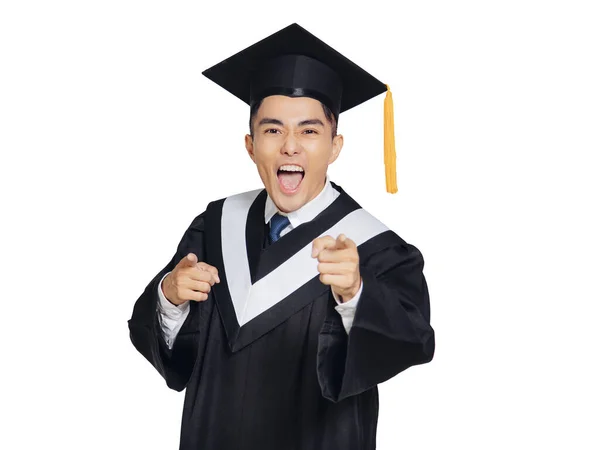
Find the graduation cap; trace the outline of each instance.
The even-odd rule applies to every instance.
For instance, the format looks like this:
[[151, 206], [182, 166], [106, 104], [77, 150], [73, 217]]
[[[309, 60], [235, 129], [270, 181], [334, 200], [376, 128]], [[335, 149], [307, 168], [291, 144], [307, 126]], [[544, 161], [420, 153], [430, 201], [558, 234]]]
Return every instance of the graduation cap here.
[[292, 97], [310, 97], [320, 101], [332, 111], [337, 121], [339, 114], [352, 108], [382, 93], [387, 92], [384, 104], [384, 157], [387, 192], [397, 193], [396, 172], [396, 162], [392, 97], [389, 86], [381, 82], [344, 56], [297, 24], [294, 23], [204, 71], [204, 75], [246, 103], [250, 106], [270, 95], [284, 95]]

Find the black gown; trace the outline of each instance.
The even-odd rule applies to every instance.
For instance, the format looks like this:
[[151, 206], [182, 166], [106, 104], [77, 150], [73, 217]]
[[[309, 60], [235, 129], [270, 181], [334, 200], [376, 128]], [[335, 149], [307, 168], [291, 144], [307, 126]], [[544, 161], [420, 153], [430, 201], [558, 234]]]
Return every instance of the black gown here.
[[[247, 211], [242, 208], [237, 220], [225, 214], [224, 199], [210, 203], [205, 211], [194, 219], [184, 234], [172, 259], [150, 282], [135, 304], [129, 327], [132, 342], [165, 379], [168, 386], [178, 391], [186, 389], [180, 439], [180, 450], [326, 450], [375, 450], [378, 412], [377, 385], [411, 366], [430, 362], [434, 353], [434, 331], [430, 325], [429, 295], [423, 272], [423, 257], [419, 250], [386, 228], [365, 234], [367, 220], [358, 213], [367, 213], [337, 185], [332, 183], [341, 195], [314, 219], [299, 226], [265, 248], [264, 208], [267, 193], [264, 189], [252, 196]], [[306, 257], [290, 262], [317, 237], [330, 230], [345, 232], [350, 239], [361, 232], [366, 240], [358, 246], [363, 289], [349, 335], [344, 328], [329, 286], [323, 285], [315, 273], [298, 279], [303, 264], [311, 264]], [[214, 285], [206, 302], [190, 302], [190, 311], [170, 350], [162, 337], [157, 309], [159, 280], [189, 252], [218, 269], [221, 282]], [[257, 305], [265, 298], [273, 298], [252, 312], [252, 305], [236, 304], [234, 293], [242, 289], [244, 270], [232, 271], [239, 259], [246, 261], [252, 290], [271, 276], [269, 283], [252, 298]], [[222, 234], [232, 226], [243, 227], [244, 238]], [[245, 241], [242, 258], [235, 258], [235, 243]], [[358, 214], [353, 228], [341, 219]], [[287, 282], [292, 284], [292, 292], [287, 294]]]

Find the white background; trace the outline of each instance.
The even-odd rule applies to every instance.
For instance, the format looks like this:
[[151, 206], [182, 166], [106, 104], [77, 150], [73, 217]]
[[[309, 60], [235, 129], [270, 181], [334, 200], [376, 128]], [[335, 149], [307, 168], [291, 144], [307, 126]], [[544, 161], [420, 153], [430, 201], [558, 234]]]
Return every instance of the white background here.
[[5, 1], [0, 8], [1, 286], [1, 448], [6, 449], [177, 449], [183, 394], [169, 390], [160, 376], [130, 344], [127, 325], [134, 303], [152, 277], [168, 262], [189, 222], [212, 200], [261, 186], [256, 170], [243, 147], [249, 108], [201, 75], [204, 69], [293, 22], [299, 23], [393, 88], [395, 105], [399, 194], [385, 194], [382, 148], [383, 95], [341, 115], [340, 128], [347, 144], [329, 174], [361, 204], [424, 254], [437, 347], [432, 363], [411, 368], [382, 385], [378, 449], [599, 449], [599, 232], [600, 17], [593, 1], [401, 2], [302, 2], [180, 2], [106, 1]]

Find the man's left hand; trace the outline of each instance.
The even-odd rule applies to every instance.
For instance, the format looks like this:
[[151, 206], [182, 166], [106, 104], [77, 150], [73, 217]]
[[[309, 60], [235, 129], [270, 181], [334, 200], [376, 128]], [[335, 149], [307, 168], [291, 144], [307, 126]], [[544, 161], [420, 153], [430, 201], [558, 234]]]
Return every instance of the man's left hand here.
[[319, 262], [318, 267], [321, 282], [332, 287], [334, 293], [340, 297], [343, 302], [347, 302], [355, 296], [361, 285], [361, 278], [359, 268], [359, 257], [356, 244], [351, 239], [347, 238], [344, 234], [340, 234], [336, 240], [331, 236], [325, 236], [318, 238], [313, 241], [312, 257], [317, 258]]

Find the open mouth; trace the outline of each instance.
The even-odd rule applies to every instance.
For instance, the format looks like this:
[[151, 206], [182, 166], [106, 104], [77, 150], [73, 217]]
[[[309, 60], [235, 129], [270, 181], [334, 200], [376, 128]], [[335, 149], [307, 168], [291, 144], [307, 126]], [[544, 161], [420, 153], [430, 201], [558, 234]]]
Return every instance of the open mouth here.
[[281, 165], [277, 172], [277, 176], [279, 183], [280, 188], [284, 194], [292, 194], [298, 191], [305, 174], [303, 167], [293, 164]]

